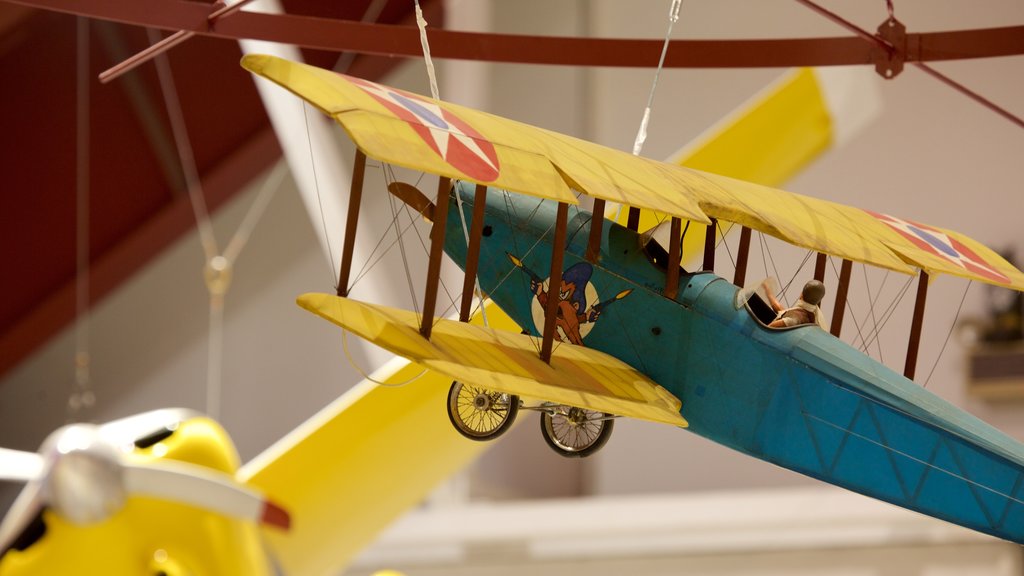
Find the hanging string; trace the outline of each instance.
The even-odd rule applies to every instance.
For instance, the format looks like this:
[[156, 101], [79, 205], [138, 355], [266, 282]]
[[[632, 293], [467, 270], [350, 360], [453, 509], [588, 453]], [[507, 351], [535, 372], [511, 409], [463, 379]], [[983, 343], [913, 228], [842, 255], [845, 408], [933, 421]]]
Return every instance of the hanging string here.
[[89, 222], [90, 208], [90, 120], [89, 116], [90, 102], [90, 70], [89, 19], [81, 16], [77, 18], [76, 103], [76, 305], [74, 371], [74, 384], [68, 399], [67, 416], [69, 421], [80, 419], [78, 413], [84, 408], [91, 408], [95, 403], [95, 396], [91, 384], [91, 359], [89, 342], [90, 316], [89, 304], [90, 292], [89, 276], [90, 270]]
[[[440, 99], [435, 70], [432, 60], [426, 31], [427, 23], [424, 17], [418, 0], [414, 0], [415, 4], [416, 18], [425, 63], [431, 90], [432, 97], [436, 100]], [[456, 182], [456, 190], [455, 197], [465, 241], [468, 247], [469, 239], [469, 232], [461, 195], [458, 190]], [[483, 297], [478, 278], [474, 278], [474, 294], [482, 303]], [[482, 305], [480, 309], [484, 325], [489, 326], [485, 310]], [[436, 201], [441, 202], [440, 196]]]
[[431, 56], [429, 44], [426, 31], [427, 24], [420, 6], [419, 0], [414, 0], [417, 25], [419, 29], [420, 39], [430, 85], [432, 97], [436, 100], [440, 100], [434, 67]]
[[[682, 0], [671, 0], [669, 12], [669, 22], [658, 64], [640, 125], [634, 143], [632, 154], [639, 157], [647, 137], [647, 131], [655, 94], [669, 46], [674, 25], [678, 20]], [[612, 221], [618, 222], [621, 216], [623, 204], [619, 203]]]
[[650, 117], [656, 90], [661, 72], [663, 68], [674, 25], [678, 20], [682, 0], [672, 0], [669, 12], [669, 23], [655, 75], [649, 94], [648, 100], [644, 112], [643, 117], [633, 147], [633, 154], [639, 156], [647, 137], [647, 129]]
[[[209, 305], [206, 414], [215, 420], [219, 417], [222, 392], [223, 324], [224, 301], [232, 279], [233, 266], [274, 194], [279, 189], [285, 174], [284, 168], [280, 166], [265, 180], [262, 187], [230, 241], [224, 253], [220, 254], [206, 204], [201, 181], [169, 62], [165, 54], [155, 57], [155, 63], [182, 170], [185, 176], [188, 195], [196, 222], [200, 241], [205, 256], [204, 277], [209, 294]], [[160, 41], [159, 32], [148, 28], [147, 33], [152, 44]]]
[[223, 257], [232, 262], [236, 262], [252, 233], [275, 194], [282, 186], [289, 171], [286, 163], [279, 161], [274, 167], [261, 186], [256, 198], [250, 206], [242, 222], [229, 242], [223, 253]]
[[[154, 59], [171, 126], [181, 165], [186, 181], [186, 187], [197, 225], [200, 240], [207, 262], [219, 253], [201, 186], [201, 181], [195, 161], [174, 79], [166, 55], [162, 54]], [[151, 45], [161, 41], [160, 35], [155, 29], [146, 29]]]

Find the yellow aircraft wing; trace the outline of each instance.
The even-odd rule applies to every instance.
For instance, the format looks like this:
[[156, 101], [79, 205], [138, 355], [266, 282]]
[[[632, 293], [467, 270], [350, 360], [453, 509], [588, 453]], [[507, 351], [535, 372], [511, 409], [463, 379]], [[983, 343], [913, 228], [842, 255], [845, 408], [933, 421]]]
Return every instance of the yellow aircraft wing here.
[[512, 191], [573, 204], [577, 202], [570, 188], [596, 197], [649, 209], [700, 222], [710, 222], [689, 196], [676, 194], [668, 181], [646, 169], [647, 160], [626, 153], [461, 106], [446, 103], [303, 64], [264, 55], [246, 55], [241, 66], [286, 88], [333, 117], [369, 157], [413, 169], [504, 188]]
[[[294, 518], [289, 532], [263, 530], [263, 536], [284, 574], [305, 575], [338, 573], [388, 525], [403, 512], [415, 506], [452, 473], [469, 464], [490, 445], [464, 439], [450, 426], [444, 407], [452, 379], [398, 358], [373, 374], [375, 379], [391, 384], [383, 386], [369, 380], [363, 381], [238, 471], [241, 479], [278, 499]], [[400, 385], [412, 379], [416, 381], [406, 386]]]
[[[850, 87], [852, 70], [821, 72], [810, 67], [790, 70], [696, 140], [675, 154], [667, 163], [774, 187], [782, 186], [798, 172], [874, 116], [877, 105], [869, 87]], [[706, 234], [703, 225], [697, 224], [689, 227], [682, 250], [684, 261], [699, 263], [703, 253]], [[647, 230], [667, 219], [664, 214], [641, 211], [638, 230]], [[610, 205], [606, 215], [617, 214], [617, 223], [626, 226], [628, 213]], [[733, 226], [729, 221], [719, 221], [719, 231], [723, 238]]]
[[994, 252], [962, 235], [897, 219], [895, 223], [860, 209], [640, 157], [506, 119], [271, 56], [246, 55], [242, 66], [283, 86], [335, 118], [368, 156], [414, 169], [490, 185], [553, 200], [576, 203], [570, 189], [603, 199], [704, 223], [711, 217], [745, 226], [808, 249], [905, 273], [913, 273], [916, 266], [932, 273], [945, 273], [1024, 291], [1024, 275]]
[[680, 414], [681, 402], [673, 395], [624, 362], [598, 351], [578, 346], [566, 345], [555, 347], [549, 365], [538, 357], [540, 340], [535, 337], [443, 319], [436, 321], [429, 341], [419, 333], [419, 320], [413, 312], [360, 302], [328, 294], [306, 294], [297, 299], [300, 306], [394, 353], [455, 379], [503, 392], [575, 406], [581, 406], [614, 414], [685, 427], [687, 423]]

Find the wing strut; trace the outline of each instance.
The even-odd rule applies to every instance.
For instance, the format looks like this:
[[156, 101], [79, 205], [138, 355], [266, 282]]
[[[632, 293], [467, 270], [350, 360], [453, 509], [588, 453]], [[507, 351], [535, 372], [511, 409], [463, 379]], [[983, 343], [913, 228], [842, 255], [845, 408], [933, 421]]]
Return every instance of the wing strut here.
[[606, 202], [604, 199], [596, 198], [594, 200], [592, 216], [588, 242], [585, 258], [592, 263], [597, 263], [600, 255], [600, 245], [603, 229], [604, 214]]
[[470, 233], [468, 242], [462, 299], [459, 318], [461, 322], [468, 322], [470, 317], [478, 266], [487, 190], [486, 186], [478, 184], [475, 189], [474, 204]]
[[912, 321], [911, 333], [909, 341], [904, 374], [906, 378], [913, 380], [915, 374], [923, 323], [924, 312], [927, 294], [929, 275], [923, 270], [921, 270]]
[[715, 244], [717, 233], [717, 218], [711, 218], [710, 223], [707, 227], [706, 234], [704, 255], [703, 270], [708, 271], [714, 271], [715, 255]]
[[440, 270], [447, 222], [448, 198], [451, 187], [451, 179], [440, 175], [434, 213], [435, 218], [431, 230], [431, 244], [428, 265], [427, 277], [420, 333], [429, 340], [434, 319], [434, 314], [440, 277]]
[[736, 264], [734, 280], [733, 284], [742, 288], [745, 282], [747, 265], [752, 232], [749, 227], [743, 226], [741, 232]]
[[351, 270], [356, 234], [364, 177], [366, 161], [366, 154], [357, 147], [353, 170], [346, 225], [341, 258], [339, 278], [336, 293], [340, 296], [347, 296], [349, 279]]
[[540, 358], [545, 362], [550, 363], [554, 336], [556, 327], [555, 323], [560, 299], [558, 295], [560, 290], [564, 255], [567, 226], [568, 204], [561, 201], [558, 206], [552, 249], [552, 254], [548, 290], [548, 295], [545, 307], [545, 320]]
[[852, 269], [852, 260], [844, 259], [841, 266], [839, 283], [836, 296], [833, 319], [830, 332], [838, 338], [840, 336], [846, 304], [848, 291]]
[[640, 209], [632, 206], [630, 206], [628, 211], [627, 222], [627, 228], [634, 231], [639, 231]]
[[814, 276], [814, 279], [824, 283], [825, 277], [827, 260], [828, 256], [824, 252], [819, 252], [816, 257]]
[[671, 221], [670, 243], [669, 250], [669, 259], [667, 265], [667, 274], [664, 292], [665, 298], [674, 299], [678, 291], [680, 274], [681, 251], [681, 219], [677, 217], [673, 217]]

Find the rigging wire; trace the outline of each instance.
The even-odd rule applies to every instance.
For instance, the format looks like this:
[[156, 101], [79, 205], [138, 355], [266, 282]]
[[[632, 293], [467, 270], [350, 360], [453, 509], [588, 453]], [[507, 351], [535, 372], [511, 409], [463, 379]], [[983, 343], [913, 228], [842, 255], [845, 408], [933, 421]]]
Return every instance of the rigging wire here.
[[337, 291], [339, 287], [340, 274], [335, 268], [335, 260], [330, 242], [321, 196], [314, 152], [311, 140], [307, 110], [307, 104], [305, 100], [302, 100], [302, 107], [311, 167], [321, 219], [323, 233], [328, 251], [330, 262], [332, 277], [331, 283]]
[[[416, 317], [418, 322], [422, 321], [420, 311], [417, 304], [418, 300], [415, 291], [414, 284], [407, 257], [404, 242], [399, 241], [398, 244], [406, 279], [406, 282]], [[399, 216], [395, 206], [395, 200], [392, 194], [388, 194], [389, 206], [395, 222], [397, 222]]]
[[721, 225], [716, 226], [717, 234], [721, 238], [717, 241], [716, 246], [724, 246], [731, 263], [734, 269], [736, 266], [736, 261], [732, 254], [731, 250], [726, 240], [726, 234]]
[[[397, 216], [393, 216], [392, 220], [381, 234], [377, 242], [366, 258], [362, 265], [351, 282], [350, 290], [354, 288], [368, 272], [372, 270], [379, 262], [390, 250], [393, 246], [394, 242], [386, 247], [381, 255], [377, 256], [377, 252], [383, 244], [392, 228], [398, 228]], [[393, 173], [390, 169], [390, 165], [383, 165], [374, 168], [380, 169], [385, 182], [385, 187], [396, 180]], [[407, 231], [408, 227], [399, 232], [395, 240]]]
[[878, 330], [863, 346], [860, 350], [866, 351], [874, 342], [880, 338], [881, 332], [892, 317], [897, 309], [898, 305], [902, 301], [911, 285], [914, 277], [910, 276], [901, 289], [882, 315], [883, 319]]
[[800, 264], [796, 270], [790, 278], [782, 289], [783, 294], [785, 294], [793, 283], [811, 257], [815, 252], [812, 250], [808, 250]]
[[[443, 275], [439, 273], [439, 284], [451, 303], [457, 307], [455, 300], [446, 285], [443, 279]], [[420, 234], [416, 234], [415, 236], [423, 249], [425, 255], [429, 257], [430, 253], [430, 249], [426, 244]], [[443, 317], [443, 315], [438, 315], [432, 320], [432, 325], [436, 325]], [[406, 212], [409, 212], [408, 206], [405, 205]]]
[[[866, 290], [869, 296], [869, 311], [871, 321], [874, 327], [873, 329], [877, 329], [878, 325], [878, 321], [875, 312], [875, 307], [877, 296], [877, 294], [875, 299], [871, 297], [871, 290], [866, 265], [862, 263], [861, 264]], [[880, 341], [877, 344], [879, 361], [884, 363], [883, 353]]]
[[[862, 340], [864, 339], [861, 328], [861, 324], [858, 322], [856, 313], [852, 305], [849, 295], [845, 300], [844, 305], [845, 310], [848, 311], [856, 329], [858, 336]], [[837, 269], [834, 260], [829, 257], [828, 261], [831, 269], [836, 277], [837, 281], [841, 281], [841, 273]], [[866, 348], [863, 352], [867, 353]]]
[[927, 388], [931, 378], [945, 350], [951, 335], [955, 328], [964, 304], [968, 292], [974, 281], [969, 281], [965, 289], [953, 321], [937, 357], [923, 385], [923, 387]]
[[368, 373], [362, 369], [351, 354], [348, 345], [348, 341], [347, 337], [349, 330], [342, 328], [342, 343], [343, 351], [349, 363], [364, 379], [384, 387], [401, 387], [413, 382], [424, 376], [427, 370], [426, 368], [422, 369], [420, 373], [404, 381], [397, 383], [390, 383], [386, 381], [381, 381], [374, 378]]

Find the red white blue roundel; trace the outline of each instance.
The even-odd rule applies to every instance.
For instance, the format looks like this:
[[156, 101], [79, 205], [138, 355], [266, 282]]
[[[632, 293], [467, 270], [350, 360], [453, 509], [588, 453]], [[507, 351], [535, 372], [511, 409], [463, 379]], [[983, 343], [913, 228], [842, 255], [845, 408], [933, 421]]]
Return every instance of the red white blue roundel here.
[[348, 77], [351, 81], [409, 125], [426, 144], [446, 162], [470, 178], [480, 182], [492, 182], [499, 176], [500, 170], [497, 154], [493, 144], [463, 120], [451, 112], [430, 101], [409, 93], [398, 91], [370, 82]]
[[873, 216], [890, 227], [919, 248], [931, 254], [944, 259], [978, 276], [1000, 283], [1006, 284], [1010, 283], [1010, 279], [991, 265], [983, 258], [955, 238], [933, 227], [883, 214], [867, 211]]

